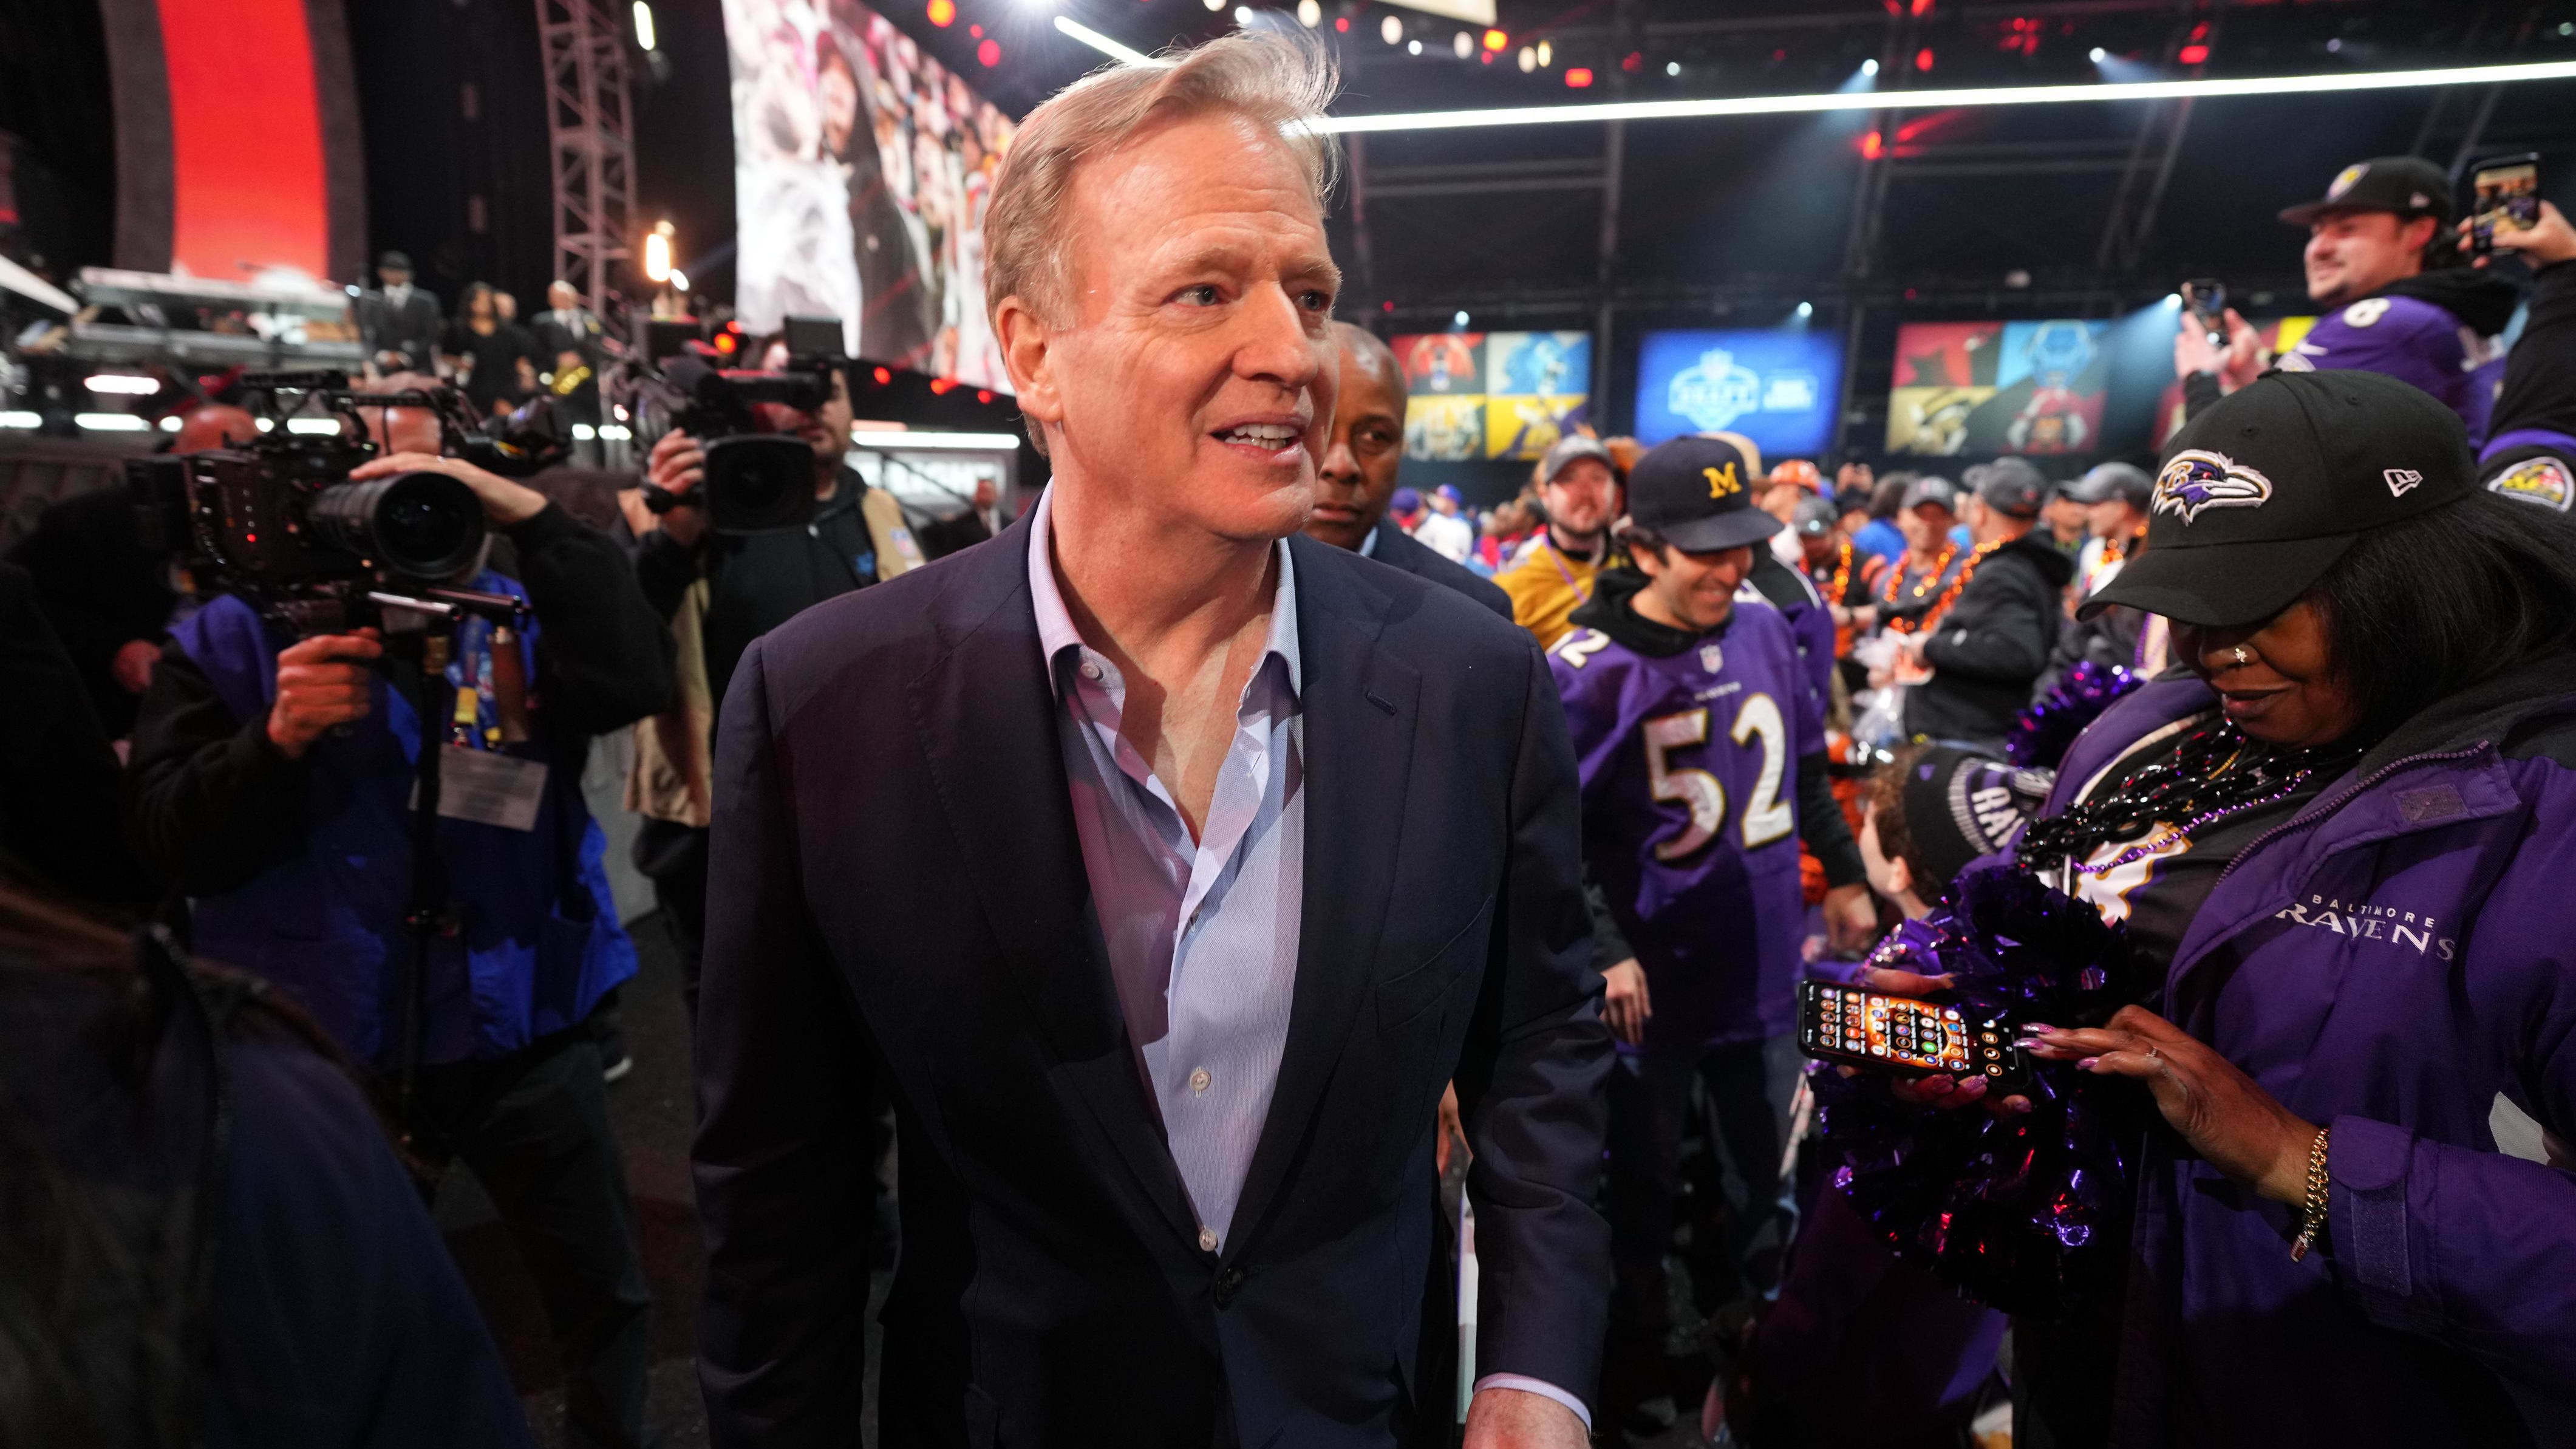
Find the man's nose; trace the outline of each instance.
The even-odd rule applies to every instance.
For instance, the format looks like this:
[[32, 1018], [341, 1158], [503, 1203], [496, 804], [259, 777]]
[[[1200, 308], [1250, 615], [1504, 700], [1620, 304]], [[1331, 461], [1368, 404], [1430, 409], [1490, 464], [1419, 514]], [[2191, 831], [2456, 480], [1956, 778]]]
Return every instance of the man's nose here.
[[1291, 390], [1300, 390], [1311, 383], [1320, 369], [1321, 356], [1297, 302], [1282, 288], [1263, 286], [1254, 289], [1238, 315], [1241, 335], [1236, 356], [1237, 372], [1248, 377], [1270, 379]]
[[1354, 482], [1358, 478], [1359, 470], [1355, 455], [1349, 446], [1346, 438], [1336, 436], [1331, 442], [1318, 469], [1319, 477], [1324, 481], [1338, 485]]

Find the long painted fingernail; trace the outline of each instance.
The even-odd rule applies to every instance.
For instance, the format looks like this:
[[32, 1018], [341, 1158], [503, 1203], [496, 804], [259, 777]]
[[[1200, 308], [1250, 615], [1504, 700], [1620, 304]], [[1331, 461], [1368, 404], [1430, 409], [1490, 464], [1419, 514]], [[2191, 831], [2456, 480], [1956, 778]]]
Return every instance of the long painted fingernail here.
[[2041, 1048], [2046, 1044], [2034, 1038], [2023, 1038], [2015, 1041], [2013, 1045], [2017, 1050], [2030, 1051]]
[[1971, 1096], [1983, 1096], [1987, 1090], [1987, 1085], [1985, 1079], [1981, 1077], [1971, 1079], [1960, 1088], [1960, 1094]]
[[2008, 1110], [2017, 1115], [2027, 1115], [2035, 1110], [2034, 1104], [2027, 1098], [2017, 1096], [2007, 1100]]
[[2076, 1065], [2079, 1070], [2090, 1072], [2094, 1070], [2099, 1057], [2087, 1057], [2078, 1061]]
[[2022, 1029], [2025, 1034], [2034, 1035], [2052, 1034], [2060, 1029], [2045, 1023], [2030, 1022], [2024, 1024]]

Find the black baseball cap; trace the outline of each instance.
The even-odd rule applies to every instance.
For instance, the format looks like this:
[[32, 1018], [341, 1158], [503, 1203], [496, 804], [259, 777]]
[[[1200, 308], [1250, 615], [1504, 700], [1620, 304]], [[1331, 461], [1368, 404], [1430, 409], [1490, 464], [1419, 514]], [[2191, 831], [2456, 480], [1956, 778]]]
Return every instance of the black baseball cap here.
[[2452, 219], [2452, 182], [2446, 170], [2430, 160], [2413, 156], [2380, 157], [2346, 166], [2329, 185], [2323, 198], [2288, 208], [2279, 213], [2281, 221], [2304, 228], [2320, 214], [2335, 211], [2383, 211], [2408, 216], [2429, 214], [2446, 224]]
[[2364, 534], [2456, 502], [2476, 490], [2476, 466], [2461, 419], [2447, 407], [2412, 386], [2377, 373], [2354, 371], [2271, 372], [2207, 408], [2173, 439], [2151, 491], [2146, 547], [2078, 608], [2079, 619], [2117, 603], [2203, 627], [2249, 624], [2267, 620], [2300, 597]]
[[399, 250], [387, 250], [380, 255], [377, 265], [380, 270], [394, 270], [409, 272], [413, 271], [413, 264], [407, 254]]
[[1702, 434], [1679, 437], [1658, 445], [1638, 460], [1628, 479], [1629, 521], [1685, 552], [1710, 552], [1752, 545], [1772, 536], [1784, 526], [1778, 518], [1753, 506], [1752, 487], [1764, 477], [1755, 447], [1725, 435]]

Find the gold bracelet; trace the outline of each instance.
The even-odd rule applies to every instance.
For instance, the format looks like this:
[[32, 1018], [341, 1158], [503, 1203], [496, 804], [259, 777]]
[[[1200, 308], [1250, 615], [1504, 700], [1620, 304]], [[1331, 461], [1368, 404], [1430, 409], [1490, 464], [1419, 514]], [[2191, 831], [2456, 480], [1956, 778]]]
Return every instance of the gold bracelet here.
[[2320, 1128], [2313, 1142], [2309, 1156], [2305, 1198], [2301, 1208], [2302, 1227], [2291, 1245], [2290, 1256], [2294, 1263], [2304, 1259], [2327, 1216], [2329, 1203], [2328, 1144], [2330, 1128]]

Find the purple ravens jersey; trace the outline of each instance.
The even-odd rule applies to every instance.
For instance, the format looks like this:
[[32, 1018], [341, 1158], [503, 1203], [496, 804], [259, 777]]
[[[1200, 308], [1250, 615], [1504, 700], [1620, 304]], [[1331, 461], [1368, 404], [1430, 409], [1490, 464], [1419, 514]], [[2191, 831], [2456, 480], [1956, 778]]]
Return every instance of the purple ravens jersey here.
[[2484, 438], [2503, 375], [2506, 349], [2479, 335], [2452, 312], [2432, 302], [2410, 296], [2378, 296], [2355, 301], [2322, 318], [2275, 365], [2290, 371], [2342, 369], [2376, 372], [2408, 383], [2442, 401], [2460, 415], [2474, 445]]
[[1635, 652], [1596, 629], [1576, 628], [1550, 650], [1550, 666], [1564, 706], [1580, 774], [1588, 868], [1647, 974], [1652, 1012], [1646, 1039], [1653, 1046], [1699, 1045], [1766, 1038], [1791, 1030], [1805, 912], [1800, 875], [1795, 771], [1800, 756], [1824, 750], [1823, 725], [1788, 623], [1747, 587], [1725, 626], [1679, 654], [1657, 658]]

